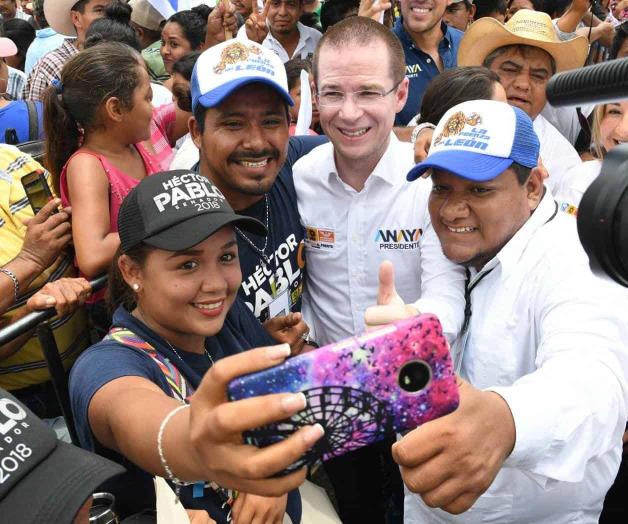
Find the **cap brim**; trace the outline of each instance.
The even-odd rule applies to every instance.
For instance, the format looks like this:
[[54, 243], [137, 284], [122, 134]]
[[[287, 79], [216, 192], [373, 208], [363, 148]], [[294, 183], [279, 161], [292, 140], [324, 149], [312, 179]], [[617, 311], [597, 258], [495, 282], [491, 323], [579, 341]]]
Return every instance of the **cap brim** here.
[[289, 106], [293, 106], [294, 102], [288, 92], [275, 82], [272, 81], [265, 77], [248, 76], [243, 78], [238, 78], [228, 82], [213, 90], [206, 94], [200, 96], [193, 104], [193, 110], [199, 104], [206, 108], [214, 107], [218, 105], [226, 98], [236, 90], [243, 87], [248, 84], [255, 83], [262, 83], [271, 87], [281, 95]]
[[105, 481], [124, 472], [124, 468], [120, 465], [70, 444], [60, 442], [49, 456], [23, 478], [16, 485], [0, 502], [0, 514], [3, 522], [12, 522], [26, 524], [39, 524], [43, 522], [58, 523], [73, 522], [77, 512], [90, 495]]
[[161, 232], [155, 234], [142, 241], [147, 244], [157, 248], [169, 251], [179, 251], [188, 249], [202, 242], [224, 226], [231, 224], [254, 234], [263, 235], [267, 233], [266, 227], [256, 219], [231, 213], [219, 213], [215, 212], [197, 215], [181, 222]]
[[496, 19], [489, 17], [483, 17], [474, 22], [467, 30], [459, 45], [457, 65], [461, 67], [468, 66], [481, 66], [488, 55], [497, 49], [505, 46], [518, 44], [536, 47], [544, 50], [552, 56], [556, 64], [556, 72], [582, 67], [586, 61], [589, 47], [586, 37], [580, 36], [567, 41], [555, 42], [547, 42], [535, 39], [522, 37], [512, 32]]
[[459, 177], [474, 181], [481, 182], [492, 180], [498, 176], [512, 165], [513, 159], [491, 156], [473, 152], [459, 151], [440, 151], [428, 156], [425, 161], [416, 165], [407, 175], [407, 181], [413, 181], [417, 179], [429, 169], [437, 169], [449, 172]]
[[10, 57], [11, 56], [15, 56], [18, 52], [17, 46], [11, 39], [4, 37], [0, 37], [0, 58]]

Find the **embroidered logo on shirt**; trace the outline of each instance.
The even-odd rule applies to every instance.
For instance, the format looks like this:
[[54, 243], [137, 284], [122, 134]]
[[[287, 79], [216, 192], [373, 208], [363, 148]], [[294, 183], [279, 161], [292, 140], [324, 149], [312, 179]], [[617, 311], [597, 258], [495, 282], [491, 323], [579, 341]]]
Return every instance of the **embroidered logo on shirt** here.
[[578, 207], [577, 207], [566, 202], [562, 202], [560, 206], [561, 211], [566, 213], [575, 217], [577, 217], [578, 211]]
[[402, 250], [415, 249], [419, 247], [419, 243], [422, 233], [422, 229], [418, 228], [412, 229], [381, 229], [377, 230], [374, 240], [377, 243], [380, 250]]
[[308, 226], [306, 229], [306, 246], [316, 249], [333, 249], [335, 242], [335, 230], [319, 228]]

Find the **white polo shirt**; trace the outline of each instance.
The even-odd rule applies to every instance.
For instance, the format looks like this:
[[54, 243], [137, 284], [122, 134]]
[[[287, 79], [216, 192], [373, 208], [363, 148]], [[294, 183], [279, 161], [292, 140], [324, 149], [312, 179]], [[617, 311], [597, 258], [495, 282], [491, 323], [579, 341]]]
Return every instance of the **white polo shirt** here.
[[434, 313], [439, 317], [450, 340], [454, 339], [461, 326], [464, 308], [464, 271], [445, 258], [430, 223], [427, 204], [432, 182], [424, 178], [411, 183], [406, 181], [406, 174], [415, 163], [412, 144], [401, 142], [391, 133], [389, 147], [359, 193], [340, 179], [334, 161], [333, 145], [329, 143], [317, 147], [292, 166], [301, 220], [306, 230], [306, 278], [304, 289], [303, 311], [317, 343], [326, 344], [364, 331], [364, 311], [376, 303], [379, 265], [385, 259], [394, 263], [397, 290], [406, 303], [416, 302], [419, 311]]
[[574, 217], [560, 212], [549, 190], [532, 216], [498, 254], [470, 282], [480, 281], [471, 293], [472, 314], [460, 374], [477, 388], [494, 390], [506, 400], [513, 415], [516, 427], [516, 442], [513, 450], [491, 486], [469, 511], [457, 516], [427, 507], [417, 495], [406, 493], [405, 524], [434, 523], [597, 524], [605, 495], [615, 478], [621, 458], [621, 443], [627, 415], [628, 389], [626, 378], [628, 372], [627, 291], [618, 285], [594, 276], [588, 267], [588, 259], [578, 239]]
[[[282, 44], [269, 32], [267, 36], [262, 43], [262, 46], [274, 51], [284, 63], [293, 58], [306, 59], [308, 56], [313, 54], [322, 35], [319, 31], [315, 29], [298, 22], [297, 26], [300, 36], [297, 46], [292, 56], [289, 56]], [[238, 29], [237, 38], [242, 39], [248, 39], [245, 24]]]
[[566, 179], [568, 179], [571, 172], [576, 169], [580, 169], [582, 162], [579, 155], [574, 148], [562, 134], [540, 113], [533, 121], [533, 126], [540, 142], [540, 157], [549, 174], [549, 178], [545, 180], [545, 185], [550, 188], [553, 194], [561, 192]]

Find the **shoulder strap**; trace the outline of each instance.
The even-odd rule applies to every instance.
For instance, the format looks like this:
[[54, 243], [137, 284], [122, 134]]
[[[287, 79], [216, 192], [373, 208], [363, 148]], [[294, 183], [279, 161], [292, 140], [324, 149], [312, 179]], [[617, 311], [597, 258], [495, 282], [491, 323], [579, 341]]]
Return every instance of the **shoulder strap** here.
[[28, 99], [26, 102], [28, 114], [29, 128], [29, 141], [39, 140], [39, 125], [38, 118], [37, 109], [34, 102]]
[[112, 328], [104, 339], [113, 340], [123, 345], [142, 351], [154, 360], [164, 375], [175, 398], [183, 402], [187, 402], [187, 398], [195, 391], [189, 383], [176, 367], [165, 357], [156, 351], [154, 347], [130, 330], [122, 328]]

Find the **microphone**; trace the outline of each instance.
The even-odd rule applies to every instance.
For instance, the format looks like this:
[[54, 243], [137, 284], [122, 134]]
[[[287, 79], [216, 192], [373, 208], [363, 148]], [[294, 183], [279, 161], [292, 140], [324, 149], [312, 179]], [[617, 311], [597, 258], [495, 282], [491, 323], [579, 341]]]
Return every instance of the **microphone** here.
[[546, 88], [547, 99], [553, 107], [605, 103], [628, 98], [628, 58], [623, 58], [556, 74], [550, 80]]

